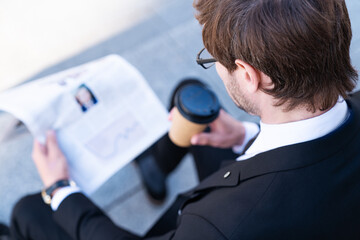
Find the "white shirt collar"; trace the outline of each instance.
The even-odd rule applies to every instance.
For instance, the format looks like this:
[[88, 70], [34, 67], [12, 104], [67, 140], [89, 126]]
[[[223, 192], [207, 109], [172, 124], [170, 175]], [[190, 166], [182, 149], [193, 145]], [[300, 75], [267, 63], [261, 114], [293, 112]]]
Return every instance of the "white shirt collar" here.
[[348, 107], [345, 101], [341, 98], [335, 105], [335, 106], [323, 114], [313, 118], [294, 122], [279, 124], [266, 124], [260, 121], [260, 132], [257, 138], [244, 155], [240, 156], [237, 160], [245, 160], [254, 156], [260, 153], [284, 146], [295, 144], [312, 140], [322, 137], [336, 129], [345, 121], [348, 115]]

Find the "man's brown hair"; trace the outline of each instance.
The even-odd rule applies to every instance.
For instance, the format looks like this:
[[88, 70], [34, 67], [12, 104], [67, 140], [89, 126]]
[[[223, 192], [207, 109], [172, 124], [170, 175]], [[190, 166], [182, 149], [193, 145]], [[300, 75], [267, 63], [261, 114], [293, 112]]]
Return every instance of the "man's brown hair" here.
[[355, 87], [357, 79], [357, 71], [351, 66], [349, 51], [352, 34], [350, 21], [344, 0], [194, 0], [194, 6], [198, 12], [196, 17], [203, 28], [203, 37], [204, 45], [214, 58], [227, 68], [229, 72], [233, 72], [236, 68], [235, 60], [239, 58], [270, 77], [273, 83], [273, 88], [263, 88], [262, 90], [278, 100], [277, 107], [287, 102], [287, 111], [299, 106], [305, 106], [313, 112], [317, 109], [326, 110], [335, 104], [339, 96], [346, 98], [348, 93]]

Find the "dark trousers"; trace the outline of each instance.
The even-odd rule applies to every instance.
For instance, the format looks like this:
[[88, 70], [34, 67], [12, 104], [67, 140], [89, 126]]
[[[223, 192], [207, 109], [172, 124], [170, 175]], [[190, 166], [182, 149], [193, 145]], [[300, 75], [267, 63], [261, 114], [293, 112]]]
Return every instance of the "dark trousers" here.
[[[52, 217], [52, 211], [50, 207], [43, 202], [39, 193], [34, 195], [30, 195], [23, 198], [17, 203], [13, 211], [12, 216], [10, 229], [12, 239], [33, 239], [40, 240], [44, 239], [61, 240], [71, 239], [63, 229], [55, 223]], [[180, 148], [173, 145], [168, 146], [168, 139], [165, 135], [156, 145], [158, 150], [162, 148], [161, 154], [158, 158], [158, 165], [164, 172], [168, 173], [175, 169], [185, 154], [189, 152], [194, 156], [195, 163], [198, 175], [200, 181], [219, 169], [223, 159], [235, 159], [236, 156], [231, 149], [221, 149], [209, 147], [203, 147], [195, 146], [188, 148]], [[179, 196], [173, 204], [148, 233], [147, 237], [159, 235], [163, 234], [175, 228], [178, 210], [182, 204], [187, 198], [183, 196]], [[170, 153], [175, 157], [170, 159], [164, 156]], [[165, 149], [170, 152], [164, 152], [164, 145], [160, 144], [167, 144]]]

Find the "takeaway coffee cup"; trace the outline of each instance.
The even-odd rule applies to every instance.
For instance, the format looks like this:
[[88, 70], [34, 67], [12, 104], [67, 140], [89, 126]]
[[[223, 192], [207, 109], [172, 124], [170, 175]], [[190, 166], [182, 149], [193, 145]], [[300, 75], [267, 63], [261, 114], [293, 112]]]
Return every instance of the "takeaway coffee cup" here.
[[220, 108], [219, 102], [215, 94], [210, 90], [204, 86], [199, 84], [189, 84], [191, 85], [186, 85], [178, 90], [175, 96], [175, 106], [172, 118], [172, 124], [169, 133], [169, 137], [174, 144], [180, 147], [187, 147], [191, 145], [190, 141], [192, 136], [205, 130], [208, 124], [215, 120], [219, 114]]

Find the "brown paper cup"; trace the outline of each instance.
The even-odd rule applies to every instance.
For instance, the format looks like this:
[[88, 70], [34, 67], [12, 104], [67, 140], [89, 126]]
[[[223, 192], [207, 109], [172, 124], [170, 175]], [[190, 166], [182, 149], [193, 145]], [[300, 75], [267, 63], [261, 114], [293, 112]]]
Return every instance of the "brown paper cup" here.
[[201, 132], [204, 131], [207, 126], [207, 124], [202, 124], [194, 123], [190, 121], [184, 117], [182, 115], [176, 107], [173, 109], [172, 124], [169, 133], [169, 137], [174, 144], [180, 147], [189, 147], [191, 144], [191, 137], [196, 134]]

